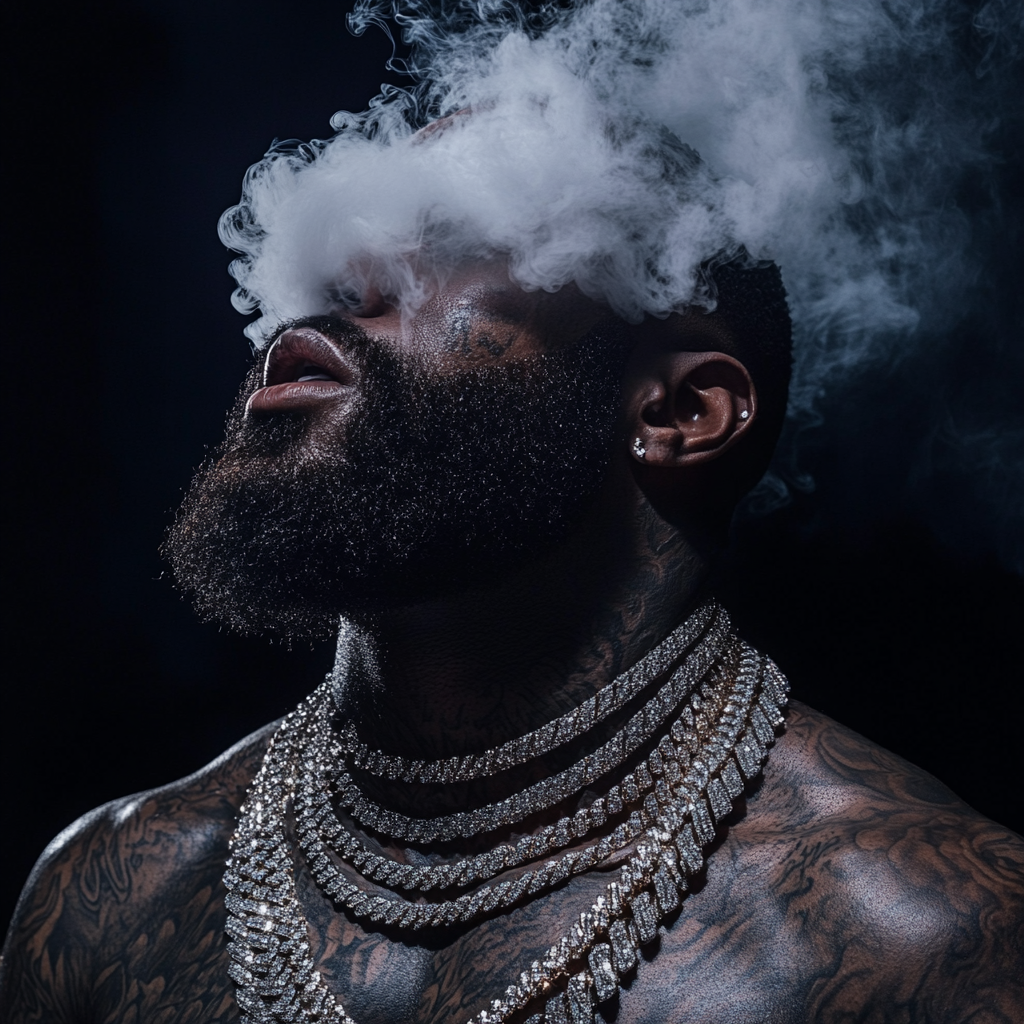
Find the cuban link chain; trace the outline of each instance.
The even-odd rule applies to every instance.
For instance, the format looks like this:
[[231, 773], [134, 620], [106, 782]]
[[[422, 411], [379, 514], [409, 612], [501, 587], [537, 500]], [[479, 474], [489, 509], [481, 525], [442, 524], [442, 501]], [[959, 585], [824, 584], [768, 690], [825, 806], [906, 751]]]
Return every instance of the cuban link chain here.
[[[671, 798], [667, 779], [679, 780], [692, 758], [668, 738], [614, 788], [615, 796], [601, 797], [571, 818], [563, 818], [555, 829], [563, 847], [585, 834], [590, 823], [607, 820], [603, 808], [598, 819], [591, 816], [595, 803], [609, 801], [614, 815], [637, 805], [611, 832], [586, 846], [566, 852], [519, 876], [451, 899], [426, 903], [415, 902], [393, 891], [370, 892], [366, 887], [347, 881], [331, 859], [331, 852], [356, 869], [361, 876], [389, 888], [415, 889], [421, 894], [432, 889], [472, 884], [551, 852], [547, 849], [530, 858], [532, 835], [514, 847], [502, 846], [452, 864], [412, 866], [372, 852], [335, 817], [324, 782], [300, 787], [296, 800], [297, 836], [313, 876], [322, 891], [356, 915], [375, 923], [416, 929], [462, 923], [510, 906], [527, 896], [533, 896], [591, 868], [635, 840], [658, 819], [661, 803]], [[720, 692], [711, 690], [706, 702], [719, 711], [733, 691], [719, 685]], [[314, 753], [312, 778], [323, 779], [323, 767]], [[682, 715], [676, 727], [684, 728]]]
[[[743, 644], [735, 689], [722, 708], [709, 743], [701, 745], [676, 783], [662, 779], [656, 815], [603, 895], [573, 923], [565, 935], [469, 1024], [503, 1024], [509, 1016], [539, 1005], [527, 1024], [593, 1024], [595, 1006], [615, 996], [621, 977], [636, 966], [639, 949], [654, 939], [662, 919], [677, 910], [688, 888], [687, 879], [704, 868], [703, 850], [715, 837], [714, 823], [729, 813], [745, 782], [760, 773], [781, 718], [789, 685], [774, 665]], [[299, 776], [305, 771], [308, 740], [326, 696], [322, 689], [298, 707], [278, 729], [242, 807], [226, 874], [230, 967], [244, 1021], [254, 1024], [289, 1021], [354, 1024], [315, 968], [306, 935], [306, 923], [296, 898], [292, 853], [284, 825], [288, 807], [295, 799]]]
[[457, 838], [468, 838], [514, 824], [567, 799], [617, 767], [649, 740], [712, 667], [720, 655], [727, 635], [728, 619], [723, 614], [658, 692], [606, 743], [565, 770], [538, 782], [502, 801], [477, 809], [429, 819], [411, 818], [382, 807], [363, 793], [347, 769], [340, 767], [335, 775], [339, 803], [363, 826], [399, 839], [422, 844], [451, 841]]

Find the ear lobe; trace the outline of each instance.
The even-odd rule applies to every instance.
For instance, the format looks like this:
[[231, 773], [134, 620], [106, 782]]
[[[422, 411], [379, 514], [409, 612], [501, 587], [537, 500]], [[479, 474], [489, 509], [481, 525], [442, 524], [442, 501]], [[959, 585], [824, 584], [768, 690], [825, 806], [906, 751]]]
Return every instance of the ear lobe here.
[[756, 419], [757, 400], [753, 383], [746, 368], [731, 356], [718, 352], [663, 352], [654, 365], [633, 381], [635, 390], [631, 404], [633, 436], [630, 443], [634, 460], [652, 468], [685, 468], [715, 459], [739, 441]]

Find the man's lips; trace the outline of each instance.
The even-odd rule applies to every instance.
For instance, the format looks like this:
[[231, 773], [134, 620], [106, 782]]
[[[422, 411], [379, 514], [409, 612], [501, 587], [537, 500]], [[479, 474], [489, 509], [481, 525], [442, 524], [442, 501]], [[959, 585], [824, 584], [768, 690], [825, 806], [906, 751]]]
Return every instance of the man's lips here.
[[267, 355], [264, 372], [264, 386], [251, 395], [247, 404], [247, 413], [267, 413], [315, 407], [320, 402], [338, 397], [355, 383], [357, 372], [338, 347], [316, 329], [306, 327], [285, 331], [272, 345]]

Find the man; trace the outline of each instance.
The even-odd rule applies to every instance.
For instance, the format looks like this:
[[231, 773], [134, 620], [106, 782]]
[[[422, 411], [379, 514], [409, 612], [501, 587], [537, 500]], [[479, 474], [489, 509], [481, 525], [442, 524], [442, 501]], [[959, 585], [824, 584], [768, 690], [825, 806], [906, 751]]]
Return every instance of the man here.
[[199, 476], [168, 539], [168, 557], [203, 612], [239, 628], [310, 634], [342, 622], [335, 672], [297, 714], [246, 739], [193, 777], [97, 809], [53, 841], [30, 879], [5, 945], [0, 1013], [5, 1021], [219, 1021], [250, 1020], [461, 1021], [1014, 1021], [1024, 1018], [1024, 844], [919, 770], [797, 702], [787, 704], [779, 672], [735, 637], [703, 587], [736, 500], [763, 473], [783, 419], [790, 359], [788, 314], [777, 270], [731, 263], [713, 271], [718, 306], [630, 325], [571, 287], [552, 294], [520, 290], [499, 258], [460, 265], [412, 317], [369, 288], [348, 306], [284, 325], [243, 388], [223, 448]]
[[[413, 89], [385, 92], [363, 115], [336, 114], [330, 141], [276, 147], [247, 175], [242, 203], [222, 219], [222, 239], [238, 253], [236, 306], [263, 314], [246, 329], [262, 353], [238, 400], [223, 447], [198, 476], [165, 545], [177, 579], [203, 615], [240, 631], [339, 637], [334, 671], [307, 701], [187, 780], [98, 809], [55, 840], [31, 876], [5, 945], [0, 1010], [5, 1020], [439, 1022], [1017, 1020], [1023, 1016], [1024, 846], [921, 772], [788, 698], [782, 672], [735, 634], [707, 584], [736, 502], [764, 474], [786, 412], [791, 360], [789, 315], [778, 260], [802, 331], [793, 392], [804, 416], [832, 371], [885, 348], [951, 295], [941, 268], [960, 268], [949, 195], [991, 122], [959, 102], [963, 72], [947, 20], [865, 0], [853, 18], [826, 5], [597, 0], [575, 6], [364, 2], [356, 5], [362, 25], [395, 14], [412, 40]], [[892, 66], [927, 70], [890, 89]]]

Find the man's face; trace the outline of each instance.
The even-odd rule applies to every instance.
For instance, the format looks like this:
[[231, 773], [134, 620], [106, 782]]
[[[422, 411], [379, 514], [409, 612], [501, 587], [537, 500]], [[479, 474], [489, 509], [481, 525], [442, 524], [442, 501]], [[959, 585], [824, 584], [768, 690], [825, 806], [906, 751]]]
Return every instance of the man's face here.
[[201, 613], [248, 632], [271, 630], [293, 635], [324, 635], [336, 627], [338, 616], [413, 603], [469, 584], [493, 579], [562, 541], [594, 502], [605, 474], [616, 425], [626, 347], [624, 334], [577, 294], [526, 294], [509, 282], [503, 268], [493, 266], [464, 273], [406, 321], [382, 299], [354, 313], [345, 311], [304, 321], [282, 332], [246, 383], [219, 455], [198, 474], [165, 545], [180, 584], [193, 594]]

